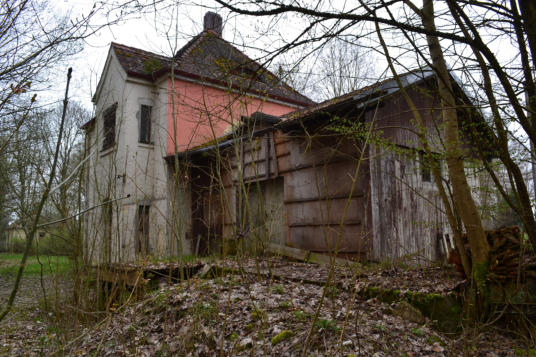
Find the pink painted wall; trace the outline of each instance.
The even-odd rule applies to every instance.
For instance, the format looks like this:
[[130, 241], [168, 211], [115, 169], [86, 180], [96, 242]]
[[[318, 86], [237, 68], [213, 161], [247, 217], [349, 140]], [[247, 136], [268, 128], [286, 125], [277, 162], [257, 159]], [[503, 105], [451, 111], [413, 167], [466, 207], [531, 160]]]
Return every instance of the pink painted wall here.
[[[169, 95], [168, 112], [168, 131], [167, 154], [173, 154], [177, 144], [177, 152], [188, 150], [228, 133], [232, 130], [232, 123], [237, 123], [242, 115], [250, 115], [257, 111], [276, 116], [282, 115], [295, 110], [296, 108], [241, 95], [219, 89], [181, 80], [175, 78], [175, 98], [172, 98], [172, 83], [171, 78], [168, 82]], [[173, 123], [173, 108], [177, 124], [175, 129]]]

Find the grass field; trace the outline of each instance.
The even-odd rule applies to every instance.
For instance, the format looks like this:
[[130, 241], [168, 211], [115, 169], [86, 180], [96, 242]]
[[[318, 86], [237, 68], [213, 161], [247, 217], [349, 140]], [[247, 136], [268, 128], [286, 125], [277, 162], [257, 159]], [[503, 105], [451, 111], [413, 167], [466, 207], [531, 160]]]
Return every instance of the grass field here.
[[[72, 263], [68, 257], [62, 256], [43, 256], [39, 256], [39, 262], [36, 256], [30, 256], [28, 258], [24, 275], [39, 275], [41, 271], [41, 265], [42, 263], [43, 274], [49, 275], [52, 274], [64, 274], [70, 271], [72, 267]], [[22, 254], [18, 254], [0, 253], [0, 275], [15, 275], [19, 267], [20, 262], [22, 258]]]

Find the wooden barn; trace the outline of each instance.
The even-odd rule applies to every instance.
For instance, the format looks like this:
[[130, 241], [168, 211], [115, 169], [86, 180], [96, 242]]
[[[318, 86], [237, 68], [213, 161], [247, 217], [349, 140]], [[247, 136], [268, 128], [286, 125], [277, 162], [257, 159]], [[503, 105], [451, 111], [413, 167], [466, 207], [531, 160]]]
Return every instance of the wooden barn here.
[[[166, 158], [171, 168], [179, 164], [189, 172], [180, 179], [188, 181], [191, 220], [186, 234], [192, 241], [193, 252], [200, 254], [217, 251], [225, 247], [247, 247], [261, 250], [274, 243], [315, 252], [331, 253], [335, 251], [341, 256], [380, 261], [412, 256], [420, 262], [439, 260], [452, 245], [441, 201], [416, 133], [413, 114], [394, 80], [387, 80], [340, 97], [278, 117], [258, 112], [242, 119], [242, 123], [231, 133], [211, 143]], [[423, 69], [401, 75], [401, 80], [425, 122], [429, 140], [441, 166], [441, 115], [434, 76], [430, 69]], [[457, 86], [460, 103], [468, 104], [463, 91]], [[470, 122], [472, 117], [466, 114], [465, 121]], [[469, 158], [471, 145], [467, 144]]]

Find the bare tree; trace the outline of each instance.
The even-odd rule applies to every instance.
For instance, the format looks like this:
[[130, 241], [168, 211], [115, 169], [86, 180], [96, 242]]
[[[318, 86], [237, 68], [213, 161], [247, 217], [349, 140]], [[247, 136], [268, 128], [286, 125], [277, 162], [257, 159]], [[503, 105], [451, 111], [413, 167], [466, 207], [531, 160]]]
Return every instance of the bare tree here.
[[319, 93], [324, 100], [331, 99], [361, 88], [371, 83], [374, 77], [374, 70], [371, 59], [370, 51], [357, 40], [353, 38], [348, 39], [344, 38], [335, 38], [328, 42], [321, 52], [318, 60], [318, 64], [315, 69], [316, 75], [320, 77], [313, 86]]
[[12, 307], [20, 284], [27, 260], [37, 229], [43, 208], [49, 196], [53, 180], [55, 176], [64, 127], [66, 113], [68, 102], [68, 98], [69, 86], [71, 78], [72, 69], [69, 68], [67, 76], [67, 82], [61, 120], [59, 126], [59, 133], [56, 142], [53, 159], [52, 166], [42, 193], [36, 207], [30, 224], [25, 227], [26, 240], [26, 244], [24, 252], [12, 291], [5, 307], [0, 314], [0, 321], [8, 314]]
[[[13, 113], [28, 113], [30, 107], [38, 105], [36, 101], [38, 93], [53, 88], [57, 85], [58, 69], [62, 72], [70, 60], [83, 49], [83, 41], [106, 27], [127, 20], [133, 13], [136, 17], [140, 11], [140, 4], [133, 4], [129, 1], [114, 3], [97, 2], [87, 13], [77, 14], [61, 9], [54, 3], [42, 0], [16, 0], [0, 2], [0, 118]], [[4, 151], [13, 133], [19, 129], [27, 115], [18, 115], [19, 120], [9, 127], [10, 131], [4, 134], [4, 141], [0, 149], [0, 154]], [[2, 120], [2, 130], [7, 128]]]

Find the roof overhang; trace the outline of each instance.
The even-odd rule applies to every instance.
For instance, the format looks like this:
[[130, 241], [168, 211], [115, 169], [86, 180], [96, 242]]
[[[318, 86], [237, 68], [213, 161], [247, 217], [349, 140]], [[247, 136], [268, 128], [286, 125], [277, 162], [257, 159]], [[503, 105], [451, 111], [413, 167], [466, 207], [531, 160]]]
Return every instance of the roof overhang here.
[[94, 126], [96, 121], [96, 117], [94, 117], [92, 118], [81, 126], [81, 129], [87, 132], [88, 131], [92, 130]]
[[247, 134], [243, 134], [244, 130], [240, 128], [234, 132], [221, 137], [191, 149], [179, 152], [176, 154], [170, 154], [164, 157], [165, 160], [170, 163], [174, 160], [175, 156], [179, 159], [184, 160], [189, 160], [198, 157], [204, 153], [209, 153], [216, 150], [221, 150], [231, 146], [236, 143], [247, 139], [248, 140], [259, 136], [274, 130], [274, 125], [278, 120], [279, 118], [259, 112], [255, 112], [251, 117], [242, 117], [242, 121], [248, 123], [254, 122], [258, 123], [261, 122], [271, 125], [255, 130], [255, 126], [249, 126], [245, 124], [244, 128], [249, 129]]
[[[110, 67], [111, 63], [113, 59], [117, 60], [114, 53], [112, 46], [110, 44], [109, 48], [106, 61], [94, 94], [92, 98], [92, 102], [95, 104], [97, 102], [103, 87], [104, 86], [104, 82]], [[118, 66], [124, 74], [128, 74], [126, 72], [121, 65]]]

